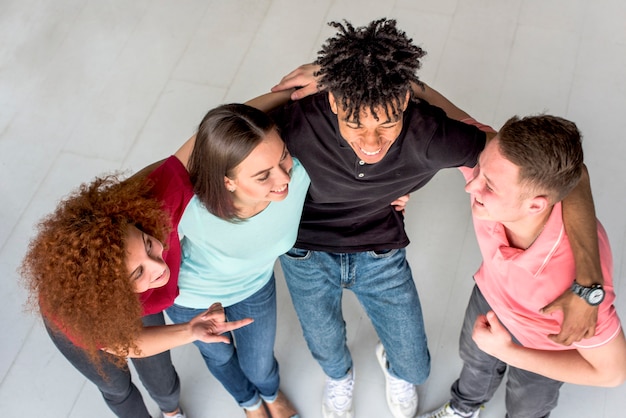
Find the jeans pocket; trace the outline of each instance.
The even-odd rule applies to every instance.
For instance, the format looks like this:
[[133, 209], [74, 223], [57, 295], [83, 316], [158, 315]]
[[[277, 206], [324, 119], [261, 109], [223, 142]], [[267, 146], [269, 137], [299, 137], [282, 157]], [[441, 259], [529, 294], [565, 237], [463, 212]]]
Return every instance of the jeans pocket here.
[[396, 254], [399, 250], [400, 249], [383, 249], [385, 250], [369, 251], [368, 250], [368, 254], [372, 257], [378, 259], [391, 257]]
[[293, 248], [283, 255], [286, 257], [293, 260], [306, 260], [310, 258], [312, 253], [310, 250], [301, 249], [297, 248]]

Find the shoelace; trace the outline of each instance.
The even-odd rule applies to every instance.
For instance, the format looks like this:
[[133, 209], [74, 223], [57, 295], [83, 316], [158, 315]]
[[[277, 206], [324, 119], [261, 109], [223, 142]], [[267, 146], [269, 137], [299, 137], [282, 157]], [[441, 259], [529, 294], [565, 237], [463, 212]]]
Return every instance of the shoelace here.
[[454, 416], [462, 417], [465, 415], [462, 415], [456, 411], [451, 407], [449, 403], [446, 404], [446, 405], [439, 410], [436, 414], [431, 416], [430, 418], [442, 418], [451, 417], [450, 413], [454, 414]]
[[353, 379], [347, 378], [346, 379], [339, 381], [332, 379], [328, 379], [327, 384], [328, 395], [327, 397], [336, 409], [341, 410], [347, 409], [349, 406], [352, 398], [353, 386], [354, 382]]
[[432, 416], [431, 418], [437, 418], [448, 417], [450, 416], [448, 412], [448, 405], [444, 406], [446, 407], [440, 409], [437, 413], [437, 414]]
[[402, 404], [408, 403], [414, 400], [415, 394], [415, 390], [414, 385], [401, 379], [396, 378], [390, 375], [389, 376], [390, 390], [393, 398], [399, 403]]

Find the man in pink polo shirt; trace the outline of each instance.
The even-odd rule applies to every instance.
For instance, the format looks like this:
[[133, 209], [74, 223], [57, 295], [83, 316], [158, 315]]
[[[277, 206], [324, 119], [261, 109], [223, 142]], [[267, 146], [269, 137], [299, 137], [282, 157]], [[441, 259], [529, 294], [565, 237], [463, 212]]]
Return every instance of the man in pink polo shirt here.
[[[487, 144], [475, 169], [462, 171], [467, 181], [465, 189], [470, 195], [474, 226], [483, 261], [474, 278], [476, 283], [468, 305], [460, 339], [460, 355], [464, 362], [460, 376], [452, 386], [450, 401], [436, 411], [420, 417], [478, 417], [481, 406], [491, 398], [502, 380], [508, 365], [506, 404], [508, 417], [545, 417], [556, 407], [560, 388], [563, 382], [597, 386], [617, 386], [626, 380], [626, 342], [613, 303], [615, 298], [612, 279], [612, 257], [606, 233], [598, 221], [597, 227], [604, 285], [583, 288], [575, 284], [575, 265], [569, 241], [564, 228], [560, 202], [578, 182], [583, 168], [583, 155], [580, 134], [574, 123], [558, 117], [543, 115], [520, 119], [515, 117], [506, 122], [496, 137]], [[568, 346], [557, 344], [547, 336], [559, 332], [563, 317], [560, 311], [549, 314], [542, 313], [541, 309], [569, 288], [599, 310], [595, 335]]]

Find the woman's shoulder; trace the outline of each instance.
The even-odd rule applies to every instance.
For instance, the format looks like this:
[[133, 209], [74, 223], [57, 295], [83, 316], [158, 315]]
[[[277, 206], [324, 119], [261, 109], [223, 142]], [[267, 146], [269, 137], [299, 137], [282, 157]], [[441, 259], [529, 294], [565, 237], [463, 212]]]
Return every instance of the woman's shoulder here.
[[309, 176], [301, 162], [297, 158], [293, 157], [292, 180], [295, 183], [306, 184], [306, 185], [310, 184], [310, 180]]

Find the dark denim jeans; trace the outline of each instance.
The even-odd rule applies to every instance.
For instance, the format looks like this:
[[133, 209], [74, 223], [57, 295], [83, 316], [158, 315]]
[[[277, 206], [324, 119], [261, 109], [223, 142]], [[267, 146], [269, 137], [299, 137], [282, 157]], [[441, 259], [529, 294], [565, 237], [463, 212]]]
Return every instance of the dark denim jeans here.
[[[121, 369], [111, 362], [113, 355], [102, 352], [102, 370], [106, 378], [101, 375], [82, 349], [76, 346], [61, 333], [53, 329], [44, 321], [47, 330], [54, 344], [64, 356], [77, 370], [98, 387], [108, 407], [120, 418], [151, 418], [138, 388], [132, 383], [130, 369]], [[144, 386], [151, 396], [159, 406], [162, 411], [170, 412], [176, 410], [179, 406], [180, 390], [180, 381], [172, 363], [169, 351], [160, 354], [144, 358], [131, 359]], [[163, 313], [143, 317], [143, 326], [165, 325]]]
[[343, 289], [350, 289], [355, 294], [371, 321], [386, 351], [390, 374], [417, 385], [424, 382], [430, 371], [430, 360], [419, 298], [405, 254], [405, 249], [351, 253], [331, 253], [303, 250], [294, 248], [280, 258], [285, 278], [309, 348], [314, 357], [319, 363], [327, 376], [336, 379], [343, 378], [352, 367], [352, 360], [346, 341], [346, 328], [341, 307]]
[[[195, 342], [211, 372], [243, 408], [255, 405], [261, 397], [271, 402], [279, 391], [279, 367], [274, 355], [274, 345], [276, 333], [276, 300], [275, 279], [273, 275], [267, 284], [257, 292], [243, 301], [225, 308], [227, 318], [232, 321], [250, 317], [254, 319], [253, 323], [237, 330], [233, 331], [235, 344]], [[174, 323], [188, 322], [192, 318], [209, 308], [197, 309], [174, 305], [167, 309], [167, 313]]]
[[[491, 309], [478, 287], [474, 286], [467, 308], [460, 338], [460, 356], [464, 363], [459, 379], [452, 385], [451, 392], [452, 396], [451, 405], [456, 409], [462, 412], [470, 412], [478, 409], [481, 405], [490, 400], [500, 384], [507, 369], [507, 364], [479, 349], [472, 339], [472, 334], [475, 320], [478, 315], [485, 314]], [[557, 405], [560, 387], [563, 383], [528, 371], [509, 366], [505, 400], [508, 418], [537, 418], [548, 417], [550, 413]]]

